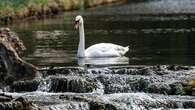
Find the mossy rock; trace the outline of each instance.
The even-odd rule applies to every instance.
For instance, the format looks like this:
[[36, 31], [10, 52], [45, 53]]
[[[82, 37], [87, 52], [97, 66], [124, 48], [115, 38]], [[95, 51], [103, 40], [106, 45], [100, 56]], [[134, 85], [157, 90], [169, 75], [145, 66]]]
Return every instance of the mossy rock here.
[[2, 103], [0, 103], [0, 110], [39, 110], [38, 107], [37, 107], [27, 100], [22, 97], [20, 97], [16, 99], [11, 100], [13, 101]]
[[36, 91], [37, 90], [40, 83], [38, 80], [28, 80], [24, 81], [19, 81], [15, 82], [10, 86], [10, 90], [8, 91], [15, 92], [29, 92]]
[[117, 110], [117, 109], [114, 105], [110, 104], [106, 104], [98, 102], [89, 102], [90, 108], [90, 110]]
[[49, 92], [69, 92], [84, 93], [91, 92], [97, 88], [97, 86], [95, 82], [93, 82], [89, 81], [84, 78], [78, 77], [65, 77], [61, 78], [57, 77], [52, 77], [46, 81], [49, 83], [50, 83], [50, 88]]

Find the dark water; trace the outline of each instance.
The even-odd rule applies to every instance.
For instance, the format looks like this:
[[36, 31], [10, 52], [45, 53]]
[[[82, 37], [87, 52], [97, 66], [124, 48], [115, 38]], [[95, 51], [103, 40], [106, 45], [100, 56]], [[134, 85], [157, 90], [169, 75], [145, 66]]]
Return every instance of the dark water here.
[[[73, 12], [68, 12], [50, 19], [29, 21], [27, 22], [17, 23], [11, 26], [22, 38], [28, 50], [25, 53], [24, 59], [36, 65], [41, 66], [55, 65], [56, 66], [77, 65], [78, 60], [76, 57], [78, 41], [78, 32], [73, 27], [73, 20], [76, 15], [79, 14], [83, 15], [85, 22], [86, 45], [87, 47], [96, 43], [106, 42], [119, 44], [124, 46], [129, 45], [131, 50], [126, 55], [127, 58], [121, 59], [108, 59], [115, 63], [135, 65], [144, 65], [167, 64], [195, 65], [195, 36], [194, 38], [195, 30], [195, 15], [193, 14], [195, 11], [195, 2], [192, 0], [171, 0], [151, 0], [153, 1], [131, 3], [130, 1], [128, 3], [110, 6], [106, 6], [89, 9], [85, 11]], [[101, 59], [100, 58], [100, 63], [107, 62], [105, 59]], [[95, 59], [94, 63], [99, 61], [99, 60]]]

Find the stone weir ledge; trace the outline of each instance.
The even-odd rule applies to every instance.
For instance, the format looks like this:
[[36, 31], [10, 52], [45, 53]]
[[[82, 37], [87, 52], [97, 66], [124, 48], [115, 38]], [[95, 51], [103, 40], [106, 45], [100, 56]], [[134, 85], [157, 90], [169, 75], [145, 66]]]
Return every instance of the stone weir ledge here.
[[169, 109], [195, 109], [195, 94], [194, 90], [195, 86], [195, 66], [164, 65], [146, 66], [145, 65], [137, 66], [108, 66], [99, 67], [95, 66], [77, 67], [56, 67], [39, 69], [31, 64], [21, 59], [22, 52], [26, 49], [22, 42], [17, 35], [8, 28], [1, 28], [0, 31], [0, 73], [1, 78], [0, 83], [0, 110], [145, 110], [156, 109], [160, 110]]

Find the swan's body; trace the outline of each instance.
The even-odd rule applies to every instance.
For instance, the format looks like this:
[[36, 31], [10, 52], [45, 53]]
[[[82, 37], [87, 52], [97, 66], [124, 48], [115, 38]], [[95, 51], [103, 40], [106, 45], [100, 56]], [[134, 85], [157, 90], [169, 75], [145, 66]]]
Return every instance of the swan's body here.
[[117, 57], [122, 56], [130, 49], [127, 47], [123, 47], [115, 44], [109, 43], [98, 43], [100, 44], [96, 44], [91, 46], [85, 50], [85, 53], [86, 57]]
[[101, 43], [93, 45], [89, 47], [85, 50], [85, 41], [84, 26], [84, 22], [82, 17], [81, 16], [77, 16], [75, 20], [75, 27], [78, 28], [79, 26], [79, 31], [80, 39], [79, 43], [77, 56], [80, 57], [87, 57], [91, 58], [96, 57], [119, 57], [124, 56], [125, 53], [129, 51], [129, 46], [125, 47], [118, 45], [110, 43]]

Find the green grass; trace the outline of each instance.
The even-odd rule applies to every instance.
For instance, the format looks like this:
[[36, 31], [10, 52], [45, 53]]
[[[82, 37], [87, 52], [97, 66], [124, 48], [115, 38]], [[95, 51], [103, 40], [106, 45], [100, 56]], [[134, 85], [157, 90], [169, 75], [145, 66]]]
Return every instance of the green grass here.
[[0, 0], [0, 20], [3, 18], [7, 19], [11, 19], [11, 20], [19, 18], [23, 18], [33, 16], [40, 16], [50, 14], [52, 14], [57, 11], [76, 10], [83, 10], [87, 7], [91, 7], [99, 4], [106, 3], [112, 1], [122, 1], [120, 0]]

